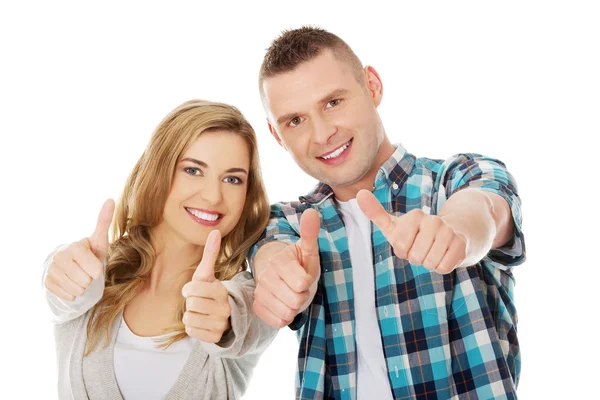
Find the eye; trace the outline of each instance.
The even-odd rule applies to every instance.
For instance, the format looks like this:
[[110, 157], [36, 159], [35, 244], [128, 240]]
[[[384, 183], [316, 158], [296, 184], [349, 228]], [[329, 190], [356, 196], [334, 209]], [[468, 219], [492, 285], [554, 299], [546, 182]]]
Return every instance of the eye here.
[[331, 108], [336, 106], [342, 101], [339, 99], [336, 99], [329, 101], [326, 106], [326, 108]]
[[243, 183], [243, 181], [239, 178], [234, 176], [231, 176], [224, 178], [223, 182], [232, 184], [237, 185], [239, 185]]
[[186, 167], [185, 169], [184, 167], [184, 172], [185, 172], [190, 175], [195, 176], [202, 176], [202, 172], [200, 169], [192, 167]]
[[291, 119], [288, 125], [292, 127], [295, 127], [299, 125], [302, 121], [303, 120], [299, 117], [293, 117], [295, 118]]

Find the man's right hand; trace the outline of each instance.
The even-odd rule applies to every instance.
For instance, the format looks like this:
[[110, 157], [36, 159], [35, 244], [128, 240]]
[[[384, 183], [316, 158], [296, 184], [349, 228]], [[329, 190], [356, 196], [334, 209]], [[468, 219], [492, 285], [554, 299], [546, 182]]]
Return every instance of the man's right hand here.
[[104, 275], [104, 267], [108, 250], [108, 232], [114, 215], [115, 204], [113, 200], [109, 199], [104, 204], [99, 214], [96, 228], [91, 236], [70, 244], [56, 253], [53, 257], [52, 261], [48, 268], [45, 284], [46, 288], [52, 293], [63, 300], [70, 301], [84, 294], [85, 290], [89, 287], [93, 280]]
[[257, 254], [255, 258], [255, 274], [256, 286], [253, 310], [263, 321], [272, 326], [280, 328], [290, 324], [298, 313], [304, 311], [310, 304], [314, 297], [321, 271], [320, 264], [318, 241], [318, 236], [320, 228], [320, 218], [317, 211], [308, 208], [302, 215], [300, 223], [300, 240], [294, 244], [270, 243], [264, 246]]

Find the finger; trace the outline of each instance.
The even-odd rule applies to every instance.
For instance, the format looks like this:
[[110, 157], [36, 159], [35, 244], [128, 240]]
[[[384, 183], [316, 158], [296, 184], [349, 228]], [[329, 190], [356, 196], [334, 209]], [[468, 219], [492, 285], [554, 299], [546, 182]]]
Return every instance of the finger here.
[[186, 297], [186, 311], [190, 311], [202, 314], [209, 315], [213, 311], [214, 311], [217, 305], [216, 301], [212, 299], [203, 298], [194, 296]]
[[438, 266], [435, 271], [441, 274], [446, 274], [451, 272], [462, 263], [466, 256], [465, 254], [466, 250], [466, 241], [461, 237], [456, 234], [442, 260]]
[[312, 282], [312, 278], [303, 267], [299, 264], [297, 259], [293, 254], [289, 253], [275, 258], [269, 261], [269, 266], [267, 267], [273, 271], [271, 272], [277, 275], [295, 292], [300, 293], [308, 290]]
[[79, 286], [85, 289], [90, 285], [92, 281], [92, 277], [85, 272], [74, 260], [69, 260], [62, 263], [61, 271], [75, 283]]
[[406, 214], [397, 218], [395, 223], [396, 229], [387, 237], [388, 241], [392, 246], [396, 257], [408, 260], [410, 251], [414, 244], [416, 238], [419, 232], [420, 222], [425, 213], [419, 210], [413, 210]]
[[190, 326], [194, 328], [207, 330], [212, 331], [217, 331], [224, 332], [227, 328], [227, 317], [208, 315], [197, 313], [190, 311], [185, 311], [183, 318], [183, 322], [186, 326]]
[[367, 190], [364, 189], [359, 191], [356, 197], [358, 205], [363, 212], [373, 223], [377, 225], [386, 238], [392, 233], [394, 226], [394, 217], [387, 213], [387, 212], [381, 204], [373, 194]]
[[91, 250], [86, 238], [81, 241], [74, 243], [70, 246], [71, 256], [73, 261], [80, 266], [83, 271], [92, 278], [94, 279], [98, 278], [104, 274], [104, 267], [103, 262], [101, 262]]
[[195, 281], [191, 281], [186, 283], [182, 289], [182, 294], [185, 298], [192, 297], [196, 297], [222, 301], [223, 299], [228, 297], [227, 289], [223, 286], [221, 282], [217, 281], [213, 282]]
[[441, 225], [441, 220], [434, 217], [429, 217], [421, 220], [419, 231], [409, 252], [408, 257], [409, 262], [414, 265], [421, 265], [430, 250], [432, 246], [439, 228]]
[[228, 302], [227, 303], [215, 301], [215, 300], [192, 296], [187, 298], [186, 299], [186, 310], [189, 311], [201, 314], [219, 316], [225, 317], [229, 317], [231, 313], [231, 308]]
[[221, 243], [221, 236], [219, 230], [214, 230], [209, 233], [204, 249], [202, 259], [195, 272], [192, 279], [198, 281], [212, 282], [215, 280], [214, 267], [218, 257]]
[[68, 293], [54, 282], [47, 278], [46, 281], [46, 287], [51, 293], [65, 301], [73, 301], [76, 297]]
[[221, 340], [222, 332], [213, 332], [208, 330], [196, 328], [191, 326], [186, 325], [185, 328], [186, 334], [191, 337], [195, 338], [201, 341], [209, 343], [217, 343]]
[[432, 246], [425, 258], [422, 265], [429, 270], [435, 270], [438, 266], [443, 258], [454, 236], [454, 233], [450, 227], [445, 227], [439, 230], [435, 238]]
[[109, 244], [108, 239], [108, 232], [113, 218], [115, 207], [114, 200], [108, 199], [103, 205], [98, 216], [97, 224], [95, 230], [89, 238], [90, 246], [97, 258], [103, 261], [106, 259]]
[[48, 276], [51, 277], [52, 281], [70, 295], [78, 297], [84, 294], [85, 290], [84, 288], [78, 285], [73, 281], [63, 272], [58, 272], [55, 270], [48, 270]]
[[259, 293], [255, 292], [255, 301], [267, 308], [273, 315], [282, 320], [287, 321], [291, 321], [297, 314], [299, 310], [298, 309], [294, 309], [286, 305], [277, 298], [271, 293], [267, 291], [260, 291]]
[[253, 312], [267, 324], [273, 327], [282, 328], [288, 325], [292, 321], [286, 321], [280, 318], [275, 315], [266, 307], [262, 304], [258, 303], [255, 300], [253, 307]]
[[314, 277], [315, 276], [320, 276], [320, 267], [319, 256], [318, 237], [320, 229], [320, 218], [318, 212], [312, 209], [308, 209], [302, 213], [300, 224], [300, 237], [299, 246], [302, 258], [301, 263], [305, 270]]
[[254, 294], [260, 290], [265, 290], [269, 292], [287, 306], [293, 309], [299, 309], [302, 305], [305, 299], [307, 291], [300, 293], [298, 293], [293, 290], [282, 280], [278, 277], [269, 277], [269, 279], [263, 279], [257, 287]]

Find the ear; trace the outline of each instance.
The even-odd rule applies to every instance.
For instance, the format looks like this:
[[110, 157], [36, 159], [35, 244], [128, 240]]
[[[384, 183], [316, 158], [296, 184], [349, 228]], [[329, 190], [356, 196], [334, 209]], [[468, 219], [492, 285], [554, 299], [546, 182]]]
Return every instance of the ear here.
[[365, 79], [369, 93], [370, 93], [374, 104], [377, 108], [381, 102], [383, 94], [383, 88], [382, 81], [380, 77], [378, 72], [371, 66], [366, 66], [364, 69]]
[[283, 149], [287, 151], [287, 148], [281, 138], [277, 132], [275, 128], [271, 123], [267, 117], [267, 121], [268, 127], [270, 132], [277, 142]]

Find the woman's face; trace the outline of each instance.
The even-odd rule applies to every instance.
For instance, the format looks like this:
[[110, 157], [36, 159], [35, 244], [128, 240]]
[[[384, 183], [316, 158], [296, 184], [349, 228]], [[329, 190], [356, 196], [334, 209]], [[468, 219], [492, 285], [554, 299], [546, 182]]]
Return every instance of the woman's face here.
[[188, 243], [204, 246], [208, 235], [213, 229], [218, 229], [223, 237], [230, 233], [239, 221], [245, 204], [250, 163], [249, 147], [242, 137], [230, 131], [218, 130], [203, 133], [181, 156], [176, 167], [172, 186], [165, 205], [162, 224], [168, 232]]

